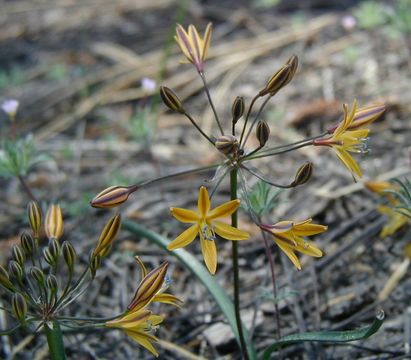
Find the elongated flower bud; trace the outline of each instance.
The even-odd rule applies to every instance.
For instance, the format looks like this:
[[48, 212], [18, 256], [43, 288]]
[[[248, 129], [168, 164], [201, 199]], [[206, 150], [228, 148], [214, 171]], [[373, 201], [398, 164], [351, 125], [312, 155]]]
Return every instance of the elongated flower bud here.
[[14, 287], [13, 286], [10, 280], [9, 275], [4, 267], [0, 265], [0, 285], [10, 290]]
[[305, 184], [311, 177], [312, 175], [313, 168], [313, 164], [312, 162], [308, 162], [304, 164], [298, 169], [298, 170], [295, 176], [295, 178], [291, 186], [297, 186]]
[[47, 263], [52, 266], [54, 266], [56, 263], [56, 261], [54, 257], [50, 252], [50, 249], [48, 248], [44, 248], [43, 251], [43, 257], [46, 262]]
[[47, 276], [46, 281], [46, 285], [49, 290], [53, 293], [56, 293], [58, 289], [58, 281], [56, 277], [52, 274], [51, 274]]
[[46, 234], [49, 239], [58, 239], [62, 236], [64, 229], [63, 219], [61, 209], [59, 205], [54, 204], [49, 207], [46, 215], [45, 222], [45, 228]]
[[148, 304], [155, 295], [156, 295], [163, 285], [168, 266], [168, 261], [161, 263], [161, 265], [154, 269], [145, 276], [138, 287], [134, 296], [131, 302], [128, 306], [128, 310], [132, 311], [136, 311], [142, 308]]
[[236, 124], [239, 119], [243, 116], [245, 108], [244, 98], [239, 96], [237, 96], [234, 101], [232, 107], [232, 120], [233, 124]]
[[44, 286], [45, 282], [45, 275], [41, 269], [35, 266], [33, 266], [30, 270], [30, 274], [36, 282], [42, 286]]
[[184, 109], [181, 101], [175, 93], [174, 91], [169, 88], [164, 86], [160, 86], [160, 95], [164, 103], [169, 109], [180, 113], [184, 113]]
[[92, 256], [94, 255], [92, 255], [89, 262], [89, 266], [91, 273], [92, 277], [94, 278], [98, 269], [100, 268], [101, 264], [101, 256], [99, 255]]
[[135, 192], [140, 187], [136, 186], [125, 187], [123, 186], [113, 186], [104, 190], [94, 197], [90, 203], [92, 207], [99, 208], [112, 208], [120, 205], [126, 201], [131, 193]]
[[32, 256], [34, 250], [36, 246], [36, 243], [32, 236], [28, 233], [27, 232], [23, 232], [20, 238], [20, 240], [21, 246], [26, 256]]
[[216, 139], [215, 145], [218, 150], [224, 154], [228, 155], [231, 154], [235, 153], [238, 149], [239, 145], [237, 138], [231, 135], [224, 135]]
[[15, 293], [12, 298], [12, 309], [13, 313], [16, 318], [20, 323], [25, 324], [25, 318], [27, 314], [27, 304], [25, 298], [19, 293]]
[[37, 202], [31, 201], [28, 206], [27, 212], [30, 226], [32, 230], [35, 237], [39, 237], [39, 233], [42, 219], [41, 212], [40, 208]]
[[24, 254], [23, 249], [18, 245], [14, 245], [12, 248], [12, 258], [22, 267], [24, 267], [24, 263], [26, 258]]
[[[377, 119], [385, 112], [386, 108], [385, 104], [376, 104], [357, 109], [354, 116], [353, 120], [347, 130], [355, 130], [362, 127], [369, 125]], [[328, 129], [328, 133], [332, 135], [338, 126], [338, 124]]]
[[19, 280], [17, 281], [22, 281], [24, 274], [22, 267], [16, 261], [12, 260], [9, 262], [8, 269], [9, 275], [13, 278]]
[[64, 241], [62, 245], [62, 251], [63, 257], [67, 265], [70, 274], [71, 273], [73, 272], [74, 266], [76, 259], [76, 253], [74, 248], [70, 242], [66, 241]]
[[256, 136], [260, 144], [260, 147], [263, 147], [265, 145], [269, 138], [270, 133], [270, 129], [268, 125], [265, 121], [259, 121], [256, 128]]
[[97, 246], [93, 252], [93, 256], [98, 255], [102, 256], [102, 252], [109, 246], [110, 246], [113, 241], [117, 235], [121, 225], [121, 219], [120, 215], [116, 215], [109, 220], [105, 226], [99, 238]]
[[288, 84], [293, 78], [298, 66], [298, 58], [295, 54], [288, 59], [285, 65], [282, 66], [268, 81], [264, 89], [259, 92], [259, 97], [269, 94], [273, 96], [282, 88]]

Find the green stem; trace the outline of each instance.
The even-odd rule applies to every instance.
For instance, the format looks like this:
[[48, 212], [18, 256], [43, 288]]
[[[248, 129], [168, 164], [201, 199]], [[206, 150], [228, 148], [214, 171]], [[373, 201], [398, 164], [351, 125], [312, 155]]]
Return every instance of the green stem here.
[[212, 109], [214, 116], [220, 131], [223, 136], [224, 134], [224, 132], [222, 127], [216, 110], [210, 94], [208, 84], [204, 72], [199, 73], [199, 74], [203, 82], [204, 88], [205, 91], [210, 105]]
[[[50, 353], [51, 360], [66, 360], [65, 350], [63, 340], [62, 334], [59, 323], [56, 321], [44, 322], [44, 330], [46, 335]], [[51, 328], [50, 325], [48, 325], [51, 324]]]
[[[246, 343], [244, 336], [242, 325], [240, 312], [239, 281], [239, 275], [238, 252], [238, 241], [232, 241], [232, 253], [233, 271], [234, 293], [234, 300], [235, 314], [239, 337], [242, 354], [245, 360], [249, 359]], [[237, 180], [237, 169], [233, 169], [230, 173], [230, 186], [231, 200], [237, 199], [237, 189], [238, 185]], [[236, 210], [231, 216], [231, 223], [233, 227], [238, 228], [238, 213]]]

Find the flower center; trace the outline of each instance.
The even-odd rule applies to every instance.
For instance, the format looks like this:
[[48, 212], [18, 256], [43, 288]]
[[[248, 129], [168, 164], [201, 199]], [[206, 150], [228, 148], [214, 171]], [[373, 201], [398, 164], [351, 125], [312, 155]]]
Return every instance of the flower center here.
[[214, 226], [211, 226], [206, 223], [202, 223], [201, 226], [200, 236], [202, 240], [203, 239], [213, 241], [216, 239], [215, 233]]

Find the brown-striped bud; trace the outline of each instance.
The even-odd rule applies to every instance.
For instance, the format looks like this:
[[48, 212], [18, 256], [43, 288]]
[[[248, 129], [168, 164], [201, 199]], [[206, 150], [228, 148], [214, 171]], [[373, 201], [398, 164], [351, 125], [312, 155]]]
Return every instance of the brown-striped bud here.
[[46, 285], [49, 290], [53, 293], [56, 293], [58, 288], [58, 281], [56, 277], [52, 274], [51, 274], [47, 276], [46, 281]]
[[20, 238], [20, 240], [21, 246], [26, 256], [32, 256], [34, 250], [36, 246], [36, 243], [32, 236], [28, 233], [27, 232], [23, 232]]
[[265, 121], [259, 121], [256, 128], [256, 136], [260, 144], [260, 148], [261, 147], [265, 146], [269, 138], [270, 133], [270, 129], [268, 125]]
[[62, 245], [62, 251], [63, 257], [67, 265], [69, 272], [72, 273], [76, 259], [77, 256], [74, 248], [70, 242], [66, 241], [64, 241]]
[[41, 269], [37, 267], [33, 266], [30, 270], [30, 274], [36, 282], [42, 286], [44, 286], [45, 282], [45, 275]]
[[10, 290], [14, 287], [13, 286], [10, 280], [9, 275], [4, 267], [0, 265], [0, 285]]
[[101, 256], [103, 251], [109, 246], [110, 246], [113, 241], [117, 235], [121, 225], [121, 215], [117, 215], [113, 217], [109, 219], [109, 220], [106, 224], [99, 238], [97, 246], [93, 252], [93, 256], [97, 255]]
[[94, 278], [98, 269], [100, 268], [101, 264], [101, 256], [99, 255], [93, 255], [90, 257], [89, 266], [92, 277]]
[[298, 65], [298, 57], [294, 55], [288, 59], [285, 65], [282, 66], [267, 82], [265, 87], [258, 94], [260, 97], [269, 94], [273, 96], [283, 87], [289, 83], [293, 77], [297, 69]]
[[56, 264], [56, 260], [55, 259], [50, 252], [50, 249], [48, 248], [44, 248], [43, 251], [43, 257], [46, 262], [47, 263], [51, 266], [54, 266]]
[[233, 124], [236, 124], [239, 119], [243, 116], [245, 108], [244, 98], [239, 96], [237, 96], [234, 101], [232, 107], [232, 120]]
[[13, 313], [16, 318], [20, 323], [25, 324], [25, 318], [27, 314], [27, 304], [25, 298], [19, 293], [15, 293], [12, 298], [12, 309]]
[[59, 243], [57, 239], [54, 238], [49, 241], [48, 248], [49, 251], [51, 256], [53, 257], [54, 261], [58, 261], [57, 260], [60, 254], [60, 247]]
[[25, 257], [23, 249], [18, 245], [14, 245], [12, 248], [12, 258], [22, 267], [24, 267], [24, 264], [26, 257]]
[[46, 234], [49, 239], [58, 239], [62, 236], [64, 229], [63, 219], [61, 209], [59, 205], [54, 204], [49, 207], [46, 215], [45, 222], [45, 230]]
[[[366, 126], [370, 124], [380, 117], [386, 110], [386, 106], [380, 103], [357, 109], [355, 112], [354, 118], [347, 130], [355, 130], [362, 127]], [[338, 126], [338, 124], [328, 130], [328, 133], [332, 135]]]
[[128, 306], [128, 310], [136, 311], [142, 308], [147, 305], [160, 290], [163, 285], [168, 266], [168, 262], [166, 261], [161, 264], [161, 265], [154, 269], [145, 276], [138, 287], [134, 296], [131, 302]]
[[35, 237], [39, 237], [39, 235], [41, 224], [42, 219], [41, 212], [40, 208], [37, 202], [32, 201], [28, 204], [28, 208], [27, 211], [29, 223]]
[[172, 110], [180, 113], [184, 113], [184, 109], [181, 101], [175, 93], [169, 88], [164, 86], [160, 86], [160, 95], [164, 103], [168, 108]]
[[112, 186], [107, 188], [101, 192], [92, 199], [90, 203], [92, 207], [99, 208], [112, 208], [120, 205], [126, 201], [131, 193], [135, 192], [140, 187], [136, 186], [125, 187], [123, 186]]
[[291, 185], [292, 186], [297, 186], [305, 184], [311, 177], [312, 176], [313, 168], [313, 164], [312, 162], [308, 162], [304, 164], [303, 164], [298, 170], [295, 176], [295, 178]]
[[22, 281], [24, 274], [22, 267], [16, 261], [12, 260], [9, 262], [8, 269], [9, 275], [13, 278], [19, 281]]
[[239, 145], [237, 138], [231, 135], [224, 135], [217, 138], [215, 144], [216, 148], [222, 153], [227, 155], [235, 153], [238, 149]]

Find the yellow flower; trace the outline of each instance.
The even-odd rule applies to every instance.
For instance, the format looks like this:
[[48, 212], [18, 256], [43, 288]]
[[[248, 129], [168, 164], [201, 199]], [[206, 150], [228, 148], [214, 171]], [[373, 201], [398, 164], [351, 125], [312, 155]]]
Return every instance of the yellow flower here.
[[[379, 213], [388, 217], [388, 221], [384, 226], [380, 234], [380, 236], [384, 238], [393, 234], [406, 224], [409, 220], [406, 216], [396, 211], [392, 207], [381, 205], [376, 208]], [[397, 206], [399, 202], [394, 195], [386, 190], [399, 190], [399, 186], [396, 185], [389, 182], [381, 181], [368, 181], [363, 183], [366, 188], [386, 198], [393, 207]]]
[[388, 221], [384, 226], [380, 234], [382, 238], [389, 236], [393, 234], [406, 224], [410, 220], [406, 216], [396, 211], [390, 207], [381, 205], [377, 207], [378, 213], [388, 216]]
[[210, 22], [205, 29], [204, 38], [201, 38], [197, 30], [193, 25], [189, 25], [187, 33], [179, 23], [176, 28], [176, 34], [175, 39], [182, 51], [187, 60], [193, 64], [196, 68], [199, 73], [203, 72], [204, 68], [204, 61], [206, 60], [209, 47], [211, 41], [212, 29], [212, 25]]
[[356, 102], [355, 100], [350, 113], [346, 104], [343, 105], [344, 111], [344, 119], [337, 127], [330, 137], [318, 139], [314, 140], [314, 145], [319, 146], [330, 146], [335, 150], [337, 155], [344, 165], [349, 169], [351, 173], [357, 175], [358, 177], [362, 177], [362, 173], [358, 164], [350, 154], [350, 152], [358, 153], [362, 153], [366, 152], [366, 142], [369, 131], [369, 129], [357, 128], [351, 131], [356, 112]]
[[154, 355], [157, 357], [158, 353], [152, 344], [152, 342], [157, 342], [158, 340], [152, 333], [164, 319], [161, 316], [153, 314], [147, 310], [142, 309], [130, 312], [125, 314], [114, 320], [105, 323], [106, 327], [121, 329], [130, 337], [139, 344], [144, 347]]
[[275, 242], [293, 263], [298, 270], [301, 270], [301, 265], [299, 260], [295, 253], [295, 251], [314, 257], [322, 257], [324, 253], [311, 242], [304, 240], [303, 236], [309, 236], [321, 233], [327, 230], [327, 226], [316, 224], [312, 224], [312, 219], [308, 219], [304, 221], [295, 223], [291, 221], [282, 221], [272, 225], [261, 224], [260, 227], [265, 231], [270, 232], [273, 236]]
[[191, 210], [180, 208], [170, 208], [171, 214], [180, 222], [193, 224], [168, 245], [168, 249], [171, 250], [187, 246], [199, 235], [202, 252], [207, 267], [211, 274], [215, 274], [217, 266], [217, 252], [215, 242], [216, 234], [228, 240], [245, 240], [249, 238], [248, 233], [216, 220], [220, 218], [226, 217], [234, 213], [240, 205], [240, 200], [236, 199], [225, 203], [210, 211], [211, 205], [207, 189], [202, 186], [199, 191], [198, 202], [198, 212]]

